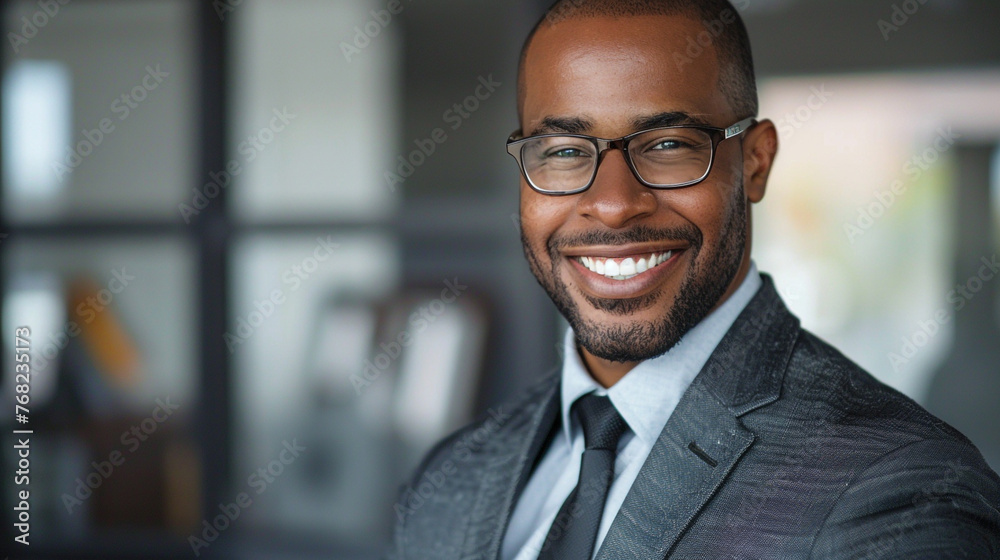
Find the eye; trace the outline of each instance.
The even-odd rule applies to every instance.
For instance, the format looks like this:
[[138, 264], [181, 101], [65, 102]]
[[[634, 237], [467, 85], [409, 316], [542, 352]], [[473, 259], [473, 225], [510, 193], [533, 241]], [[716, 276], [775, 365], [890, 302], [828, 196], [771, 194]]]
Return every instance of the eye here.
[[546, 155], [546, 157], [553, 158], [568, 158], [587, 157], [588, 154], [577, 148], [568, 147], [564, 148], [560, 148], [549, 151]]
[[649, 150], [674, 150], [686, 148], [690, 148], [691, 145], [679, 139], [671, 138], [666, 138], [658, 140], [648, 147]]

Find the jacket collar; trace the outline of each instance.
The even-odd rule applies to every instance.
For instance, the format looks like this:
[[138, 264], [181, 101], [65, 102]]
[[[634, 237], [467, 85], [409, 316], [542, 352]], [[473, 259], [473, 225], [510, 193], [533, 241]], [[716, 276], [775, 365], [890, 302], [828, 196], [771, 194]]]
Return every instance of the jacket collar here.
[[[739, 417], [778, 399], [784, 373], [799, 331], [799, 320], [790, 313], [777, 293], [769, 275], [761, 274], [763, 285], [736, 320], [686, 392], [660, 434], [598, 552], [596, 560], [641, 559], [662, 559], [750, 446], [756, 437], [740, 423]], [[511, 422], [505, 431], [494, 435], [511, 443], [501, 450], [496, 446], [484, 466], [483, 478], [463, 546], [463, 557], [499, 559], [500, 545], [516, 500], [545, 444], [558, 426], [560, 403], [558, 372], [549, 372], [521, 413], [524, 422]]]
[[722, 484], [726, 477], [754, 442], [755, 434], [745, 428], [739, 418], [778, 399], [786, 368], [799, 332], [799, 321], [787, 309], [779, 297], [769, 276], [763, 275], [764, 284], [728, 332], [681, 400], [650, 453], [616, 517], [597, 555], [595, 560], [644, 559], [663, 559], [683, 532]]
[[799, 320], [787, 308], [775, 289], [773, 280], [769, 275], [761, 273], [763, 284], [722, 340], [696, 379], [695, 383], [714, 396], [721, 405], [731, 410], [737, 418], [778, 398], [787, 365], [800, 330]]

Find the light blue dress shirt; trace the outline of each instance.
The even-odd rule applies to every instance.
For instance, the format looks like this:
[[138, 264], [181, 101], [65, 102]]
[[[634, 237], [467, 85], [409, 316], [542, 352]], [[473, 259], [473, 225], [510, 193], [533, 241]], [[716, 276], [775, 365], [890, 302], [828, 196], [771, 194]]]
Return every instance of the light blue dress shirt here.
[[756, 265], [751, 261], [750, 270], [738, 289], [720, 306], [684, 335], [679, 343], [663, 355], [640, 363], [610, 388], [605, 389], [590, 376], [578, 352], [572, 329], [567, 329], [565, 337], [565, 356], [561, 377], [561, 400], [562, 432], [553, 439], [530, 478], [516, 505], [503, 541], [501, 559], [506, 560], [535, 560], [559, 509], [577, 483], [584, 444], [582, 429], [575, 417], [570, 417], [571, 406], [576, 399], [590, 392], [608, 396], [630, 428], [620, 438], [613, 480], [609, 490], [594, 550], [596, 554], [638, 473], [680, 399], [738, 316], [762, 284]]

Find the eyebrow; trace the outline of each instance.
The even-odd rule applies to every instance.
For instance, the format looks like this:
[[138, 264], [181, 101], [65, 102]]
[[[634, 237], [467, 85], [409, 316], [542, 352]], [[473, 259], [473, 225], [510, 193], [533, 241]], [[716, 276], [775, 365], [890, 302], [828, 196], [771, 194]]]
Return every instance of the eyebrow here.
[[577, 134], [582, 134], [592, 129], [594, 125], [589, 119], [582, 117], [559, 117], [549, 116], [542, 119], [538, 126], [527, 136], [532, 136], [540, 134], [558, 133]]
[[647, 116], [636, 117], [631, 122], [634, 131], [660, 127], [684, 125], [713, 126], [707, 121], [697, 116], [682, 112], [665, 112]]
[[[631, 120], [630, 124], [632, 131], [636, 131], [660, 127], [686, 125], [713, 126], [702, 118], [680, 111], [675, 111], [635, 117]], [[585, 134], [594, 128], [594, 122], [584, 117], [563, 117], [549, 116], [542, 119], [538, 126], [527, 136], [555, 133], [578, 134]]]

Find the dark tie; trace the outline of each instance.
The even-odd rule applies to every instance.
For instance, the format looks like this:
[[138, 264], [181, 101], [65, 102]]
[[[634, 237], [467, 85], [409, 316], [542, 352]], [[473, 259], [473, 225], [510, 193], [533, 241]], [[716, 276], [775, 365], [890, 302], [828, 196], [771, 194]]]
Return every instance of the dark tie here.
[[606, 395], [602, 397], [590, 393], [577, 400], [573, 406], [577, 413], [583, 428], [585, 444], [577, 487], [572, 491], [560, 509], [542, 546], [538, 560], [589, 560], [592, 555], [609, 487], [613, 477], [615, 456], [619, 439], [628, 426]]

